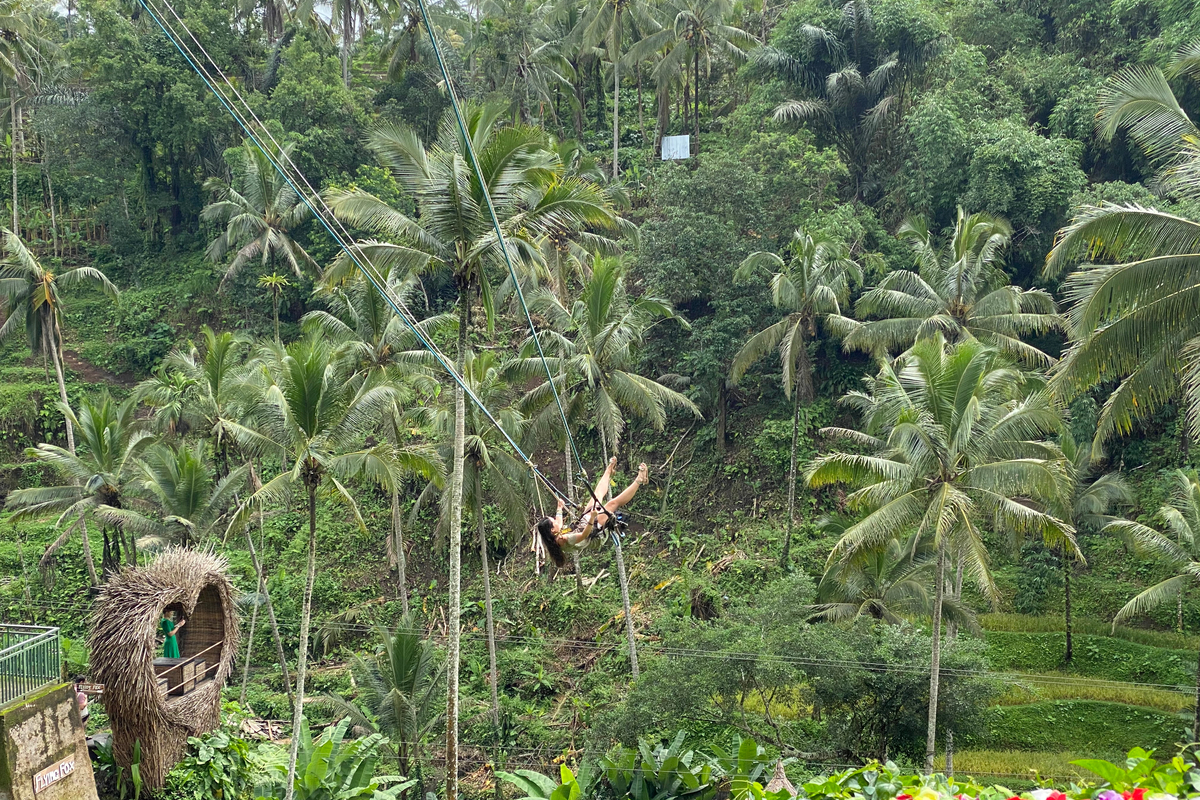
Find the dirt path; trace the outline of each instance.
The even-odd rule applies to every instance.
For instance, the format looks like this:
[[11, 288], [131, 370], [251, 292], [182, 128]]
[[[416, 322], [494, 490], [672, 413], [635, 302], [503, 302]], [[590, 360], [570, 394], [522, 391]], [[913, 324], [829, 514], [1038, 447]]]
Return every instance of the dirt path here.
[[85, 379], [89, 384], [106, 384], [119, 386], [131, 390], [137, 383], [132, 374], [127, 372], [118, 375], [109, 372], [79, 357], [76, 353], [64, 348], [63, 353], [64, 360], [68, 369]]

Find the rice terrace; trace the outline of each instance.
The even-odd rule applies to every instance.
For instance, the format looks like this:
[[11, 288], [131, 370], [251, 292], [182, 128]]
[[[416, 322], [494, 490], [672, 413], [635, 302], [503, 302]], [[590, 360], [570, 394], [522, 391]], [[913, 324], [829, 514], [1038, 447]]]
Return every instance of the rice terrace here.
[[1200, 797], [1200, 126], [1200, 5], [1170, 0], [0, 0], [0, 455], [0, 800], [1176, 800]]

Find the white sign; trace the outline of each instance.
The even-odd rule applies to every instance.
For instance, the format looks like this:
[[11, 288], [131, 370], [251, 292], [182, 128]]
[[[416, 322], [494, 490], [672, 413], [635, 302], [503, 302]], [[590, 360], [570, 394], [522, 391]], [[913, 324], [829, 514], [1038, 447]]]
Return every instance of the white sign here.
[[38, 773], [34, 777], [34, 793], [37, 794], [41, 792], [72, 774], [75, 769], [75, 756], [73, 755], [60, 761]]
[[663, 136], [661, 146], [662, 160], [677, 160], [690, 158], [690, 135], [678, 135], [676, 136]]

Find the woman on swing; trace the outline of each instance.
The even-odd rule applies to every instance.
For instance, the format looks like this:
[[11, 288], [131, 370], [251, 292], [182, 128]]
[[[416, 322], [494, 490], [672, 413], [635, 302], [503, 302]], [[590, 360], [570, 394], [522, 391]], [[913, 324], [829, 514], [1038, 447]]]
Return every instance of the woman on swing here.
[[564, 530], [563, 523], [564, 501], [559, 497], [556, 517], [546, 517], [539, 522], [536, 529], [545, 548], [557, 566], [561, 568], [566, 564], [565, 550], [580, 551], [588, 547], [590, 538], [595, 531], [606, 527], [612, 515], [634, 497], [640, 487], [648, 482], [648, 467], [644, 462], [639, 465], [637, 477], [625, 490], [602, 505], [598, 501], [608, 493], [617, 460], [615, 456], [610, 460], [593, 493], [592, 498], [584, 508], [578, 520], [570, 530]]

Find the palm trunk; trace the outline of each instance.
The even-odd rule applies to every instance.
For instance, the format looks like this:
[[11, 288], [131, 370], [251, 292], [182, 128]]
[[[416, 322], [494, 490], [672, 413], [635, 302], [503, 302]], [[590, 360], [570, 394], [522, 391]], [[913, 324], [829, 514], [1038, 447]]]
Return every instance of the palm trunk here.
[[794, 402], [793, 425], [790, 454], [790, 461], [788, 491], [788, 513], [785, 540], [781, 557], [781, 567], [785, 572], [789, 570], [790, 550], [790, 544], [794, 528], [797, 460], [798, 438], [800, 403], [800, 394], [799, 390], [794, 390]]
[[95, 588], [99, 586], [99, 579], [97, 574], [93, 556], [90, 545], [90, 539], [86, 519], [82, 519], [80, 527], [81, 538], [83, 554], [89, 580], [91, 587]]
[[311, 616], [311, 606], [315, 576], [316, 544], [316, 483], [309, 483], [308, 490], [309, 528], [306, 584], [303, 598], [293, 719], [292, 740], [289, 755], [285, 800], [294, 800], [296, 769], [303, 717], [303, 708]]
[[343, 7], [342, 22], [342, 40], [341, 57], [343, 82], [346, 88], [350, 88], [350, 47], [353, 34], [353, 9], [349, 0], [342, 0]]
[[51, 228], [52, 242], [52, 252], [57, 257], [59, 253], [57, 218], [52, 180], [50, 173], [49, 162], [49, 148], [43, 137], [43, 151], [42, 166], [47, 188]]
[[[453, 443], [453, 468], [450, 490], [451, 513], [450, 517], [449, 544], [450, 567], [449, 574], [448, 653], [447, 685], [446, 798], [453, 800], [458, 799], [458, 705], [461, 634], [460, 626], [461, 612], [461, 584], [462, 512], [465, 433], [465, 395], [462, 385], [455, 383], [455, 427]], [[458, 367], [460, 376], [465, 368], [468, 315], [471, 299], [468, 291], [461, 291], [460, 298], [458, 344]]]
[[18, 180], [17, 167], [18, 159], [17, 155], [18, 149], [18, 121], [16, 93], [13, 88], [13, 96], [10, 102], [11, 130], [10, 132], [11, 146], [12, 192], [12, 232], [20, 237], [18, 206]]
[[[957, 602], [961, 600], [964, 572], [964, 562], [961, 552], [956, 558], [956, 572], [954, 582], [951, 588], [953, 599]], [[947, 627], [947, 638], [952, 641], [956, 640], [958, 631], [958, 623], [952, 620]]]
[[699, 93], [700, 89], [699, 74], [699, 55], [698, 50], [694, 55], [694, 84], [693, 88], [695, 113], [694, 114], [694, 121], [695, 143], [696, 153], [699, 154], [700, 148], [699, 138], [700, 128], [700, 102]]
[[278, 345], [281, 341], [280, 337], [279, 314], [279, 292], [278, 288], [272, 287], [273, 303], [273, 316], [275, 340]]
[[[256, 601], [253, 609], [251, 618], [244, 663], [241, 687], [239, 698], [239, 704], [245, 709], [250, 667], [255, 640], [257, 616], [258, 616], [258, 605]], [[261, 578], [260, 580], [260, 591], [261, 589]]]
[[636, 680], [639, 676], [639, 669], [632, 617], [627, 575], [619, 536], [613, 535], [615, 558], [621, 592], [625, 622], [625, 627], [629, 650], [632, 677]]
[[[57, 329], [57, 325], [55, 321], [52, 328], [43, 327], [45, 339], [44, 349], [48, 349], [55, 368], [56, 381], [59, 392], [59, 400], [66, 406], [70, 406], [65, 385], [64, 370], [59, 349], [56, 344], [56, 339], [60, 338]], [[98, 587], [100, 582], [97, 573], [91, 548], [86, 519], [81, 519], [82, 550], [91, 587]], [[68, 416], [64, 415], [66, 435], [69, 453], [75, 454], [75, 445], [72, 422]]]
[[932, 648], [928, 719], [927, 724], [927, 737], [924, 771], [928, 775], [933, 773], [936, 744], [938, 696], [940, 677], [941, 633], [942, 609], [944, 597], [945, 564], [946, 560], [946, 545], [944, 540], [939, 540], [935, 581], [935, 598], [932, 622]]
[[[52, 318], [48, 324], [44, 323], [44, 328], [46, 340], [46, 346], [49, 350], [54, 365], [59, 394], [59, 398], [63, 405], [69, 407], [69, 402], [65, 385], [64, 370], [61, 353], [58, 343], [61, 339], [61, 335], [58, 330], [57, 321]], [[73, 426], [69, 416], [64, 415], [66, 437], [69, 451], [73, 454], [75, 453], [75, 444], [73, 432]]]
[[619, 11], [614, 11], [613, 56], [613, 125], [612, 129], [613, 137], [612, 179], [616, 181], [619, 176], [619, 162], [618, 158], [619, 146], [619, 97], [620, 79], [619, 60], [622, 35], [621, 15]]
[[642, 75], [639, 63], [636, 66], [636, 103], [638, 111], [638, 119], [639, 129], [643, 147], [646, 140], [646, 134], [644, 118], [642, 82]]
[[1180, 634], [1184, 633], [1183, 616], [1183, 608], [1184, 592], [1181, 590], [1177, 599], [1177, 629]]
[[1063, 558], [1064, 580], [1064, 610], [1065, 632], [1065, 646], [1064, 661], [1067, 665], [1073, 662], [1073, 630], [1071, 584], [1071, 569], [1068, 557], [1064, 548]]
[[486, 534], [482, 511], [482, 480], [477, 466], [475, 477], [475, 513], [480, 550], [484, 593], [487, 643], [489, 662], [489, 685], [492, 708], [493, 724], [499, 727], [498, 675], [493, 607]]
[[287, 661], [278, 624], [266, 579], [265, 570], [260, 560], [251, 535], [247, 529], [245, 534], [252, 565], [257, 575], [259, 591], [263, 594], [265, 607], [267, 612], [269, 625], [276, 649], [276, 655], [280, 665], [282, 682], [290, 704], [295, 703]]
[[1194, 713], [1192, 733], [1192, 742], [1200, 741], [1200, 659], [1198, 659], [1197, 668], [1196, 693], [1196, 708]]
[[946, 738], [946, 749], [945, 774], [951, 778], [954, 774], [953, 758], [954, 756], [954, 746], [953, 729], [947, 731]]
[[392, 518], [393, 532], [392, 539], [394, 556], [396, 561], [398, 576], [398, 592], [401, 600], [403, 616], [408, 619], [410, 612], [406, 581], [406, 555], [404, 549], [402, 537], [401, 518], [399, 506], [399, 495], [397, 486], [392, 489]]

